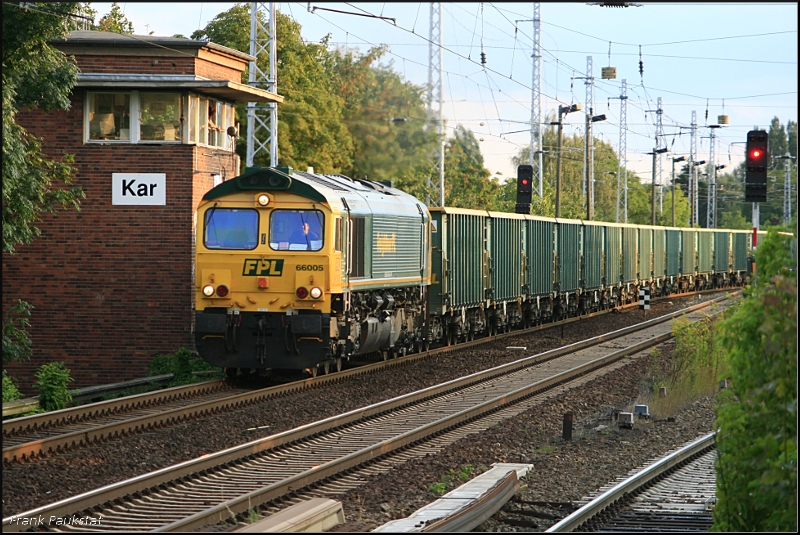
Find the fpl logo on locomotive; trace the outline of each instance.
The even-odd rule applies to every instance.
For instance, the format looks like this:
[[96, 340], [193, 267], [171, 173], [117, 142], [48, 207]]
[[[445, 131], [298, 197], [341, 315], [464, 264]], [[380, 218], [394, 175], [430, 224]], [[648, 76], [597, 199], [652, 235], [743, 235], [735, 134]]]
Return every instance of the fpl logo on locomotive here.
[[283, 259], [266, 260], [258, 259], [245, 259], [243, 267], [243, 276], [281, 276], [283, 271], [284, 261]]

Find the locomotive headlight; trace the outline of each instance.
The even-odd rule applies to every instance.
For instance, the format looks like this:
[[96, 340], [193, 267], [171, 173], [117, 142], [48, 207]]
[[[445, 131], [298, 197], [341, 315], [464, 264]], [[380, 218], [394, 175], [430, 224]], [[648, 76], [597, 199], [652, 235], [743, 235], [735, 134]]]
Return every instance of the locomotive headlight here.
[[202, 291], [203, 291], [204, 296], [209, 297], [211, 297], [214, 293], [214, 287], [211, 285], [208, 285], [204, 286]]
[[229, 290], [227, 286], [223, 285], [221, 285], [217, 287], [216, 292], [219, 297], [225, 297], [229, 294]]
[[304, 287], [298, 287], [296, 291], [296, 296], [300, 299], [305, 299], [309, 294], [308, 290]]
[[257, 198], [257, 203], [261, 206], [266, 206], [269, 204], [270, 200], [268, 195], [264, 194], [260, 194]]
[[322, 294], [322, 290], [321, 289], [317, 287], [313, 287], [310, 291], [310, 296], [315, 299], [319, 299], [320, 298]]

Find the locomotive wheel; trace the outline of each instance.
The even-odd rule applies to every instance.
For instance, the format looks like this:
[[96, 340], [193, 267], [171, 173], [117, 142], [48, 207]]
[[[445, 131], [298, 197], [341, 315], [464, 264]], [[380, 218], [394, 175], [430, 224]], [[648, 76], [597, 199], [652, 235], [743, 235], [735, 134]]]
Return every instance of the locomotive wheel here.
[[306, 374], [311, 378], [314, 378], [318, 376], [319, 367], [316, 365], [305, 369]]
[[475, 334], [473, 330], [471, 328], [467, 333], [467, 341], [473, 341], [475, 337]]
[[237, 374], [237, 368], [232, 368], [228, 367], [230, 368], [225, 368], [225, 372], [228, 379], [232, 380], [236, 378]]
[[324, 375], [328, 375], [330, 373], [331, 367], [331, 361], [326, 359], [322, 365], [322, 370]]
[[340, 372], [342, 369], [342, 358], [336, 358], [334, 362], [334, 367], [336, 372]]
[[389, 357], [388, 350], [381, 350], [380, 353], [380, 357], [382, 361], [387, 361]]

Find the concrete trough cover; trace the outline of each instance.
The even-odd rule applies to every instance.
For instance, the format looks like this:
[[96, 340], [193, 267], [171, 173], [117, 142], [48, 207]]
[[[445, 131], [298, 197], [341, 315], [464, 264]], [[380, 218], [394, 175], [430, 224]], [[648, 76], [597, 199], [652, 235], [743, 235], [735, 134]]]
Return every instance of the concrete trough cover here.
[[[501, 463], [494, 463], [492, 468], [448, 493], [441, 498], [416, 511], [407, 518], [391, 521], [373, 530], [375, 532], [401, 533], [406, 532], [421, 532], [431, 522], [452, 516], [462, 511], [488, 492], [507, 476], [511, 472], [516, 472], [517, 481], [524, 476], [533, 468], [533, 464]], [[504, 503], [498, 503], [497, 508], [501, 507]], [[491, 511], [490, 515], [497, 511]]]
[[645, 417], [649, 417], [649, 409], [648, 405], [635, 405], [634, 412], [635, 415]]
[[618, 415], [618, 423], [620, 427], [632, 428], [634, 421], [634, 417], [633, 413], [627, 412], [620, 412]]
[[321, 532], [329, 529], [345, 521], [341, 502], [324, 498], [313, 498], [291, 506], [250, 525], [236, 530], [238, 532], [262, 533], [273, 532]]
[[507, 345], [506, 350], [511, 351], [522, 351], [527, 350], [527, 347], [525, 346], [508, 346]]

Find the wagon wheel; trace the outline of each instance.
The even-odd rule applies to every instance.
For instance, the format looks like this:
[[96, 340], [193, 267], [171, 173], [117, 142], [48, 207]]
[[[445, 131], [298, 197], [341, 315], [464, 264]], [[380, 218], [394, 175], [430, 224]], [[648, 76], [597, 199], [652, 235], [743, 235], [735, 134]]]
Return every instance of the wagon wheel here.
[[472, 328], [470, 328], [467, 333], [467, 341], [473, 341], [475, 337], [475, 334]]
[[382, 361], [387, 361], [389, 357], [388, 352], [387, 350], [381, 350], [380, 353], [380, 357]]

